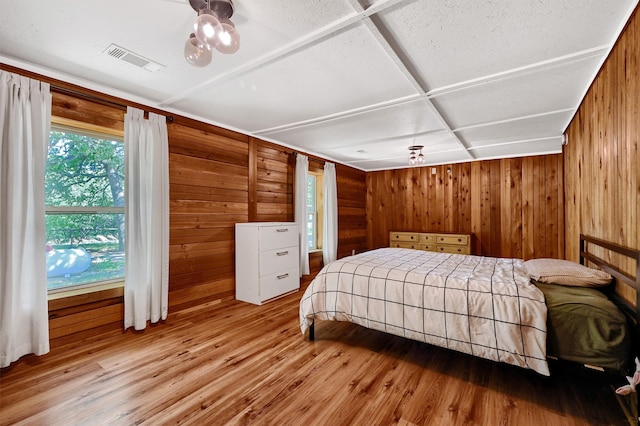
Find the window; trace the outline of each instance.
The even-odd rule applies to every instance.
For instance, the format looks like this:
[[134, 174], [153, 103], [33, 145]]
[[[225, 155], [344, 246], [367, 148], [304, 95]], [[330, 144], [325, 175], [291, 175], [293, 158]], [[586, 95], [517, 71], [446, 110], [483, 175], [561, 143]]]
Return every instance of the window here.
[[312, 175], [309, 175], [307, 181], [307, 240], [309, 249], [317, 249], [317, 224], [316, 217], [317, 219], [316, 208], [316, 176]]
[[47, 282], [49, 290], [66, 289], [70, 287], [90, 285], [123, 279], [125, 262], [124, 248], [125, 238], [124, 215], [124, 144], [120, 138], [91, 131], [53, 124], [50, 135], [45, 178]]
[[309, 250], [320, 250], [322, 247], [322, 210], [323, 178], [322, 174], [315, 172], [309, 172], [307, 183], [307, 241]]

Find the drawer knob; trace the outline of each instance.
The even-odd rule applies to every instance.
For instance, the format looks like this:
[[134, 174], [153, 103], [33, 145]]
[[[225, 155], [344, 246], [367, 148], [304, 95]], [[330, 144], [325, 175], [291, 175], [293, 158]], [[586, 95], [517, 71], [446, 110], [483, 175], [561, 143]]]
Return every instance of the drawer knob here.
[[278, 251], [277, 256], [282, 256], [287, 255], [290, 253], [287, 251], [283, 251], [285, 252], [279, 252]]
[[460, 238], [458, 238], [458, 242], [462, 242], [462, 239]]
[[282, 279], [284, 279], [288, 277], [289, 275], [288, 273], [281, 275], [277, 276], [277, 278], [281, 280]]
[[283, 232], [288, 232], [289, 229], [287, 228], [280, 228], [282, 229], [278, 229], [275, 231], [280, 233]]

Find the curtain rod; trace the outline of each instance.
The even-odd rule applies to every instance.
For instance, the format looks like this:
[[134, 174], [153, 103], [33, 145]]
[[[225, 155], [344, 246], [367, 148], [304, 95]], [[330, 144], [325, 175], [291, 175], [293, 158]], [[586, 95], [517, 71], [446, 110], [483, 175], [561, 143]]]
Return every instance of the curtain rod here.
[[[59, 80], [40, 74], [3, 63], [0, 63], [0, 69], [5, 71], [41, 81], [49, 84], [51, 89], [59, 93], [68, 94], [78, 97], [119, 108], [126, 110], [127, 106], [134, 106], [147, 112], [153, 112], [165, 116], [168, 122], [171, 123], [175, 120], [173, 115], [169, 115], [164, 111], [133, 102], [129, 104], [119, 102], [101, 97], [99, 92], [94, 91], [90, 89], [82, 90], [73, 89], [73, 87], [83, 88], [79, 86]], [[104, 95], [111, 98], [118, 99], [120, 98]], [[97, 93], [98, 95], [90, 93], [87, 92]]]
[[[133, 106], [117, 102], [94, 95], [75, 90], [74, 90], [51, 83], [50, 85], [51, 89], [60, 93], [67, 94], [83, 98], [88, 100], [93, 101], [100, 103], [105, 104], [126, 110], [127, 106]], [[171, 123], [174, 121], [173, 115], [168, 115], [165, 113], [160, 112], [160, 115], [164, 115], [167, 121]], [[148, 113], [148, 109], [141, 105], [140, 105], [145, 112]], [[153, 113], [154, 112], [159, 111], [154, 109]]]

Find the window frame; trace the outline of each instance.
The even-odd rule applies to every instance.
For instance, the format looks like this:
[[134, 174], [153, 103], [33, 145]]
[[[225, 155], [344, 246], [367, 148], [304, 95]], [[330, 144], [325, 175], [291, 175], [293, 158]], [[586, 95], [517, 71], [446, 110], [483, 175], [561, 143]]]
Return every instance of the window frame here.
[[[307, 242], [307, 250], [316, 250], [318, 245], [317, 230], [317, 188], [317, 178], [315, 174], [309, 173], [307, 177], [307, 201], [306, 206], [307, 226], [306, 230]], [[308, 240], [310, 230], [312, 230], [311, 234], [312, 240]], [[311, 204], [308, 200], [312, 200]]]
[[309, 253], [314, 252], [322, 251], [323, 245], [323, 241], [322, 237], [323, 233], [324, 198], [324, 174], [321, 168], [319, 171], [313, 170], [308, 172], [308, 176], [314, 176], [315, 180], [315, 210], [314, 214], [315, 218], [315, 242], [316, 240], [315, 248], [308, 248]]
[[[114, 129], [95, 125], [52, 115], [50, 132], [65, 132], [78, 134], [104, 140], [111, 140], [118, 141], [124, 144], [124, 132]], [[77, 296], [89, 293], [99, 293], [116, 289], [122, 289], [124, 286], [124, 276], [121, 278], [116, 278], [96, 281], [52, 289], [46, 289], [50, 300], [57, 300], [63, 298]], [[126, 206], [53, 206], [45, 204], [45, 216], [51, 215], [74, 214], [120, 214], [124, 215]]]

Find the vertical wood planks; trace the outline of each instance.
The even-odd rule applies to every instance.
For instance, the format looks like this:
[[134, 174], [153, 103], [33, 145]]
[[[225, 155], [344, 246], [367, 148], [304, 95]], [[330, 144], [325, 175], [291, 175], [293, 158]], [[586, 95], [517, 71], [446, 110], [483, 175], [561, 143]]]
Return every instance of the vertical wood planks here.
[[344, 257], [350, 255], [354, 251], [358, 253], [366, 250], [367, 244], [367, 192], [366, 173], [340, 164], [336, 164], [337, 191], [338, 205], [338, 258]]
[[[563, 191], [562, 155], [557, 155], [495, 160], [367, 173], [367, 192], [368, 242], [369, 248], [388, 246], [388, 232], [392, 230], [403, 231], [459, 232], [472, 234], [472, 252], [476, 254], [503, 257], [531, 258], [536, 257], [563, 257], [564, 228], [562, 207]], [[389, 188], [388, 182], [397, 182], [400, 189]], [[379, 206], [392, 206], [383, 210]]]
[[[577, 261], [579, 255], [578, 238], [580, 233], [634, 248], [640, 248], [640, 233], [638, 219], [640, 212], [640, 182], [637, 175], [640, 165], [640, 153], [638, 147], [640, 131], [640, 45], [637, 40], [640, 36], [640, 16], [637, 8], [586, 95], [567, 129], [568, 145], [564, 148], [565, 156], [564, 166], [567, 191], [565, 212], [567, 257]], [[617, 258], [609, 253], [598, 253], [631, 275], [636, 273], [633, 262]], [[635, 304], [635, 291], [620, 285], [617, 290], [628, 300]]]

